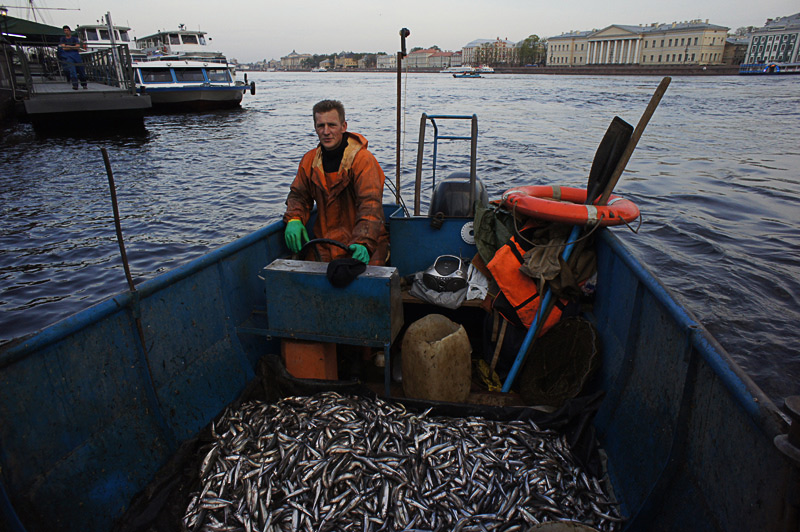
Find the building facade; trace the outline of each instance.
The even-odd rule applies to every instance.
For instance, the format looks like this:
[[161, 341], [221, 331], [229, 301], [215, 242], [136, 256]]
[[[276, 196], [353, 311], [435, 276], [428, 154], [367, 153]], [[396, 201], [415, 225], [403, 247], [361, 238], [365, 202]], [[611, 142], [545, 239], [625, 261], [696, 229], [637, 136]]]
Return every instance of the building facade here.
[[379, 54], [376, 59], [376, 69], [387, 69], [396, 70], [397, 66], [397, 54]]
[[514, 60], [517, 48], [515, 44], [507, 39], [501, 39], [498, 37], [495, 39], [477, 39], [464, 46], [461, 51], [462, 53], [461, 64], [465, 66], [478, 66], [486, 64], [495, 66], [501, 64], [511, 64]]
[[438, 52], [438, 50], [432, 49], [421, 49], [409, 53], [405, 59], [407, 68], [430, 68], [429, 59], [431, 56]]
[[298, 54], [294, 49], [291, 53], [286, 56], [280, 58], [280, 65], [282, 69], [290, 70], [304, 68], [303, 63], [306, 60], [312, 58], [311, 54]]
[[744, 61], [749, 64], [768, 63], [774, 62], [783, 63], [800, 62], [800, 12], [791, 16], [768, 19], [764, 27], [753, 31], [750, 37], [750, 41]]
[[642, 65], [671, 65], [684, 64], [707, 65], [722, 64], [727, 35], [729, 28], [710, 24], [706, 21], [695, 20], [681, 23], [643, 25], [637, 26], [615, 25], [590, 32], [572, 32], [548, 38], [548, 65], [557, 66], [608, 65], [619, 64]]

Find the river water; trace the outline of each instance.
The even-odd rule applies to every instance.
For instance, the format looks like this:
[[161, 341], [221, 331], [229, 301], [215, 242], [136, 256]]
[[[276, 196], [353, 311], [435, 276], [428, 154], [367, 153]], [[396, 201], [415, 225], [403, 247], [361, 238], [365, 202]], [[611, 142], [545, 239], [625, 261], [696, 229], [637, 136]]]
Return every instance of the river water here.
[[[257, 94], [246, 94], [240, 111], [147, 116], [143, 135], [39, 136], [25, 123], [0, 129], [0, 343], [31, 333], [128, 288], [117, 247], [107, 179], [100, 149], [106, 147], [111, 157], [129, 260], [136, 283], [168, 270], [278, 219], [300, 158], [316, 141], [309, 108], [321, 98], [340, 98], [347, 107], [349, 129], [364, 134], [387, 175], [394, 181], [397, 77], [395, 73], [256, 73]], [[644, 219], [638, 235], [623, 227], [613, 229], [699, 319], [773, 400], [800, 393], [798, 343], [800, 312], [800, 174], [800, 77], [730, 77], [676, 77], [672, 82], [614, 191], [638, 203]], [[477, 168], [493, 199], [512, 186], [531, 184], [584, 185], [595, 150], [615, 114], [635, 126], [661, 78], [522, 75], [491, 74], [480, 79], [456, 79], [444, 74], [411, 74], [403, 78], [403, 198], [411, 204], [420, 113], [478, 115], [479, 134]], [[468, 142], [444, 141], [440, 144], [437, 175], [468, 167]], [[442, 134], [468, 135], [467, 122], [442, 121]]]

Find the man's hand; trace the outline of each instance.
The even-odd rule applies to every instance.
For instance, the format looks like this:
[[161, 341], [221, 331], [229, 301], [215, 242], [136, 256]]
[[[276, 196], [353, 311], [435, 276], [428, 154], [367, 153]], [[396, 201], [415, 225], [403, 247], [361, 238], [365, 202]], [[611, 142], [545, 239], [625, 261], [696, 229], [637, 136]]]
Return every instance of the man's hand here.
[[303, 244], [309, 240], [309, 237], [306, 229], [302, 222], [298, 219], [293, 219], [288, 222], [285, 231], [285, 241], [288, 248], [295, 254], [299, 252]]
[[352, 244], [347, 248], [352, 251], [352, 258], [360, 261], [368, 265], [370, 259], [369, 254], [366, 247], [360, 244]]

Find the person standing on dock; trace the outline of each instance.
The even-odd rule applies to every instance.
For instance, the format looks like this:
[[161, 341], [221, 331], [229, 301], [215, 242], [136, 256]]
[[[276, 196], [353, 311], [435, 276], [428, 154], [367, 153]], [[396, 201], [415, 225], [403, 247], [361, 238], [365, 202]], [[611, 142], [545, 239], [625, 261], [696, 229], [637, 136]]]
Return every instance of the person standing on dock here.
[[[384, 173], [374, 156], [367, 148], [367, 139], [360, 134], [347, 131], [344, 106], [338, 100], [323, 100], [314, 105], [312, 113], [316, 133], [320, 141], [319, 145], [304, 155], [286, 201], [287, 209], [283, 219], [287, 223], [285, 238], [288, 249], [297, 254], [308, 237], [305, 226], [316, 201], [318, 211], [314, 232], [316, 237], [334, 240], [346, 244], [352, 257], [366, 264], [384, 265], [388, 257], [389, 242], [382, 205]], [[317, 245], [320, 260], [324, 262], [347, 256], [348, 252], [338, 247], [322, 243]]]
[[72, 84], [74, 90], [78, 90], [78, 82], [79, 78], [83, 89], [88, 89], [87, 81], [83, 64], [80, 56], [80, 52], [83, 48], [82, 44], [77, 36], [72, 35], [70, 27], [66, 25], [63, 26], [64, 36], [60, 38], [58, 47], [61, 60], [65, 70]]

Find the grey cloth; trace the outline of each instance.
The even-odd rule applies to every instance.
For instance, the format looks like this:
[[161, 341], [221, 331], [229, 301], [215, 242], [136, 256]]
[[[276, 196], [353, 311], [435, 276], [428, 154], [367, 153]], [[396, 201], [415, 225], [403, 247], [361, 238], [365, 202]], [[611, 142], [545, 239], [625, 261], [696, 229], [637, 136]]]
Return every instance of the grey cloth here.
[[468, 286], [454, 292], [440, 292], [427, 288], [424, 284], [422, 278], [424, 273], [418, 272], [414, 274], [414, 280], [411, 288], [408, 293], [417, 298], [426, 302], [447, 308], [454, 309], [459, 308], [466, 298]]

